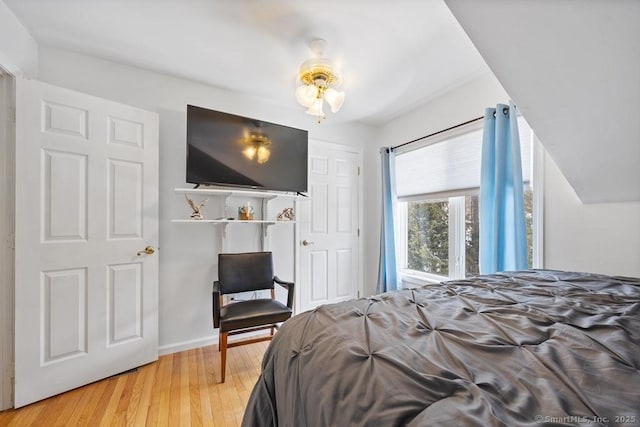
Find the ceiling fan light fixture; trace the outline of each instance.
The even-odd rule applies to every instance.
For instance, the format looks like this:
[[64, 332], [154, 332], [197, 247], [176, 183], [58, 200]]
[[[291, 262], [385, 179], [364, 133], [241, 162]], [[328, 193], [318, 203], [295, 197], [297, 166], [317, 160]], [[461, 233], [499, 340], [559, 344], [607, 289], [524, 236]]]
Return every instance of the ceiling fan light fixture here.
[[298, 102], [302, 105], [306, 107], [311, 107], [311, 106], [317, 98], [318, 92], [318, 88], [314, 85], [300, 85], [296, 90], [296, 98]]
[[323, 102], [321, 98], [317, 98], [308, 109], [306, 112], [307, 114], [321, 118], [325, 118], [325, 115], [323, 111]]
[[339, 92], [332, 88], [330, 88], [325, 91], [324, 98], [330, 106], [332, 113], [338, 112], [341, 108], [344, 102], [345, 98], [345, 92], [341, 91]]
[[309, 47], [316, 57], [306, 60], [301, 64], [299, 72], [299, 79], [302, 84], [296, 88], [296, 99], [303, 106], [307, 108], [306, 113], [318, 117], [318, 123], [326, 117], [323, 111], [323, 102], [325, 99], [330, 106], [333, 113], [339, 111], [343, 104], [345, 99], [345, 93], [336, 90], [333, 88], [341, 83], [341, 78], [332, 61], [322, 56], [326, 43], [323, 39], [317, 39], [309, 42]]

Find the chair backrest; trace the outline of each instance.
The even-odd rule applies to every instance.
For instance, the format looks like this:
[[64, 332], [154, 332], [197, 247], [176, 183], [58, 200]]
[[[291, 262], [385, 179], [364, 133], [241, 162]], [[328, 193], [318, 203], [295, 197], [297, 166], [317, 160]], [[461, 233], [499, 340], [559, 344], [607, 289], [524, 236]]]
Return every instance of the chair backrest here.
[[220, 253], [218, 256], [218, 275], [221, 286], [221, 294], [235, 293], [266, 289], [273, 289], [274, 285], [273, 281], [274, 277], [273, 265], [271, 252], [254, 252], [250, 253], [240, 253], [226, 254]]

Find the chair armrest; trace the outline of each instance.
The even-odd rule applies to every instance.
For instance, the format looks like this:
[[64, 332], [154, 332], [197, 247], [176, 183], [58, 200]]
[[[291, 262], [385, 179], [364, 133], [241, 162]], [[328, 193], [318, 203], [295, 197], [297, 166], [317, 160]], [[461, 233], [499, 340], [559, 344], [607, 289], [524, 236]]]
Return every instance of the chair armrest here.
[[215, 281], [213, 285], [212, 298], [212, 304], [213, 322], [214, 328], [219, 328], [220, 318], [220, 294], [221, 286], [219, 281]]
[[274, 278], [274, 282], [287, 289], [288, 292], [287, 297], [287, 306], [291, 309], [293, 309], [293, 305], [294, 289], [295, 286], [293, 282], [286, 281], [279, 279], [276, 275]]

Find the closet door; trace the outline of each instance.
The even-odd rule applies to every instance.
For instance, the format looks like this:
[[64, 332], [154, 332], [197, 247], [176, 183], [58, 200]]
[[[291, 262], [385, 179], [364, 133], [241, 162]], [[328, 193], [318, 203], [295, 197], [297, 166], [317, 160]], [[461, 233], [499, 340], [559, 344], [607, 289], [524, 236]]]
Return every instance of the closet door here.
[[157, 359], [158, 260], [153, 251], [158, 239], [158, 116], [153, 113], [35, 81], [18, 79], [16, 83], [16, 202], [15, 289], [15, 408], [147, 363]]
[[300, 296], [298, 312], [308, 310], [323, 304], [341, 301], [358, 297], [359, 283], [359, 260], [360, 256], [359, 237], [359, 154], [336, 145], [314, 142], [309, 145], [309, 200], [298, 203], [301, 214], [299, 218], [300, 228], [300, 282], [295, 290]]

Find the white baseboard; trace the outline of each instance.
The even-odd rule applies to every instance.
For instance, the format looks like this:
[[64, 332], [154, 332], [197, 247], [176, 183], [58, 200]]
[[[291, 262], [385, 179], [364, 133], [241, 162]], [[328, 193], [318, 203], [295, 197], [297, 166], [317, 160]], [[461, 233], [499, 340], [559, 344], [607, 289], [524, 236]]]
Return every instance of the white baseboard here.
[[193, 349], [203, 347], [210, 345], [214, 345], [218, 343], [218, 338], [217, 334], [210, 336], [192, 340], [160, 346], [159, 345], [158, 352], [159, 355], [164, 355]]
[[[216, 334], [210, 336], [176, 343], [159, 346], [158, 351], [158, 355], [160, 356], [193, 349], [218, 344], [218, 335]], [[237, 340], [241, 340], [248, 339], [255, 336], [265, 335], [265, 331], [256, 331], [243, 334], [236, 339], [229, 339], [229, 344]]]

